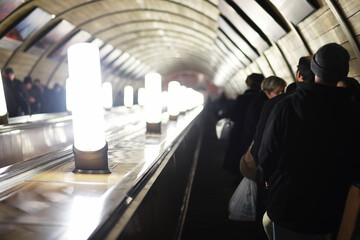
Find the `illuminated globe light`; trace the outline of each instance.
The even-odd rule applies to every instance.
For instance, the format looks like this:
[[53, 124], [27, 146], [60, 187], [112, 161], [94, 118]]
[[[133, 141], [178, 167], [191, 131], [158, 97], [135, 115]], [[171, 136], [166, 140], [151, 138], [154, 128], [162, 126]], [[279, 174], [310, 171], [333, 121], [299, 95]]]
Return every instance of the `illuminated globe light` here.
[[205, 100], [204, 95], [203, 93], [196, 91], [195, 92], [195, 105], [196, 103], [195, 107], [199, 106], [204, 105]]
[[145, 91], [146, 95], [145, 104], [145, 117], [147, 124], [147, 132], [161, 133], [162, 104], [161, 83], [161, 75], [157, 73], [149, 73], [145, 75]]
[[103, 108], [105, 108], [106, 110], [110, 110], [113, 106], [113, 99], [112, 84], [109, 82], [104, 82], [102, 85], [102, 90]]
[[179, 109], [181, 113], [185, 113], [187, 110], [188, 99], [186, 98], [187, 96], [187, 87], [182, 85], [180, 87], [179, 94], [182, 100], [180, 103], [180, 109]]
[[187, 110], [190, 110], [196, 107], [197, 103], [196, 105], [196, 98], [195, 93], [196, 91], [191, 88], [187, 88], [188, 101]]
[[201, 93], [195, 90], [191, 89], [192, 106], [192, 108], [195, 108], [196, 107], [204, 104], [204, 95]]
[[168, 85], [168, 95], [169, 93], [167, 108], [168, 113], [170, 117], [170, 120], [176, 120], [180, 112], [180, 88], [180, 83], [176, 81], [170, 81]]
[[68, 60], [69, 78], [73, 81], [71, 85], [73, 89], [72, 92], [77, 94], [72, 104], [74, 143], [73, 149], [75, 158], [75, 168], [74, 172], [79, 173], [109, 173], [107, 157], [107, 143], [105, 139], [104, 126], [104, 112], [102, 104], [101, 77], [99, 50], [96, 45], [89, 43], [78, 43], [68, 47]]
[[124, 91], [124, 106], [128, 107], [132, 107], [133, 105], [133, 87], [131, 86], [125, 86]]
[[4, 86], [3, 85], [3, 81], [1, 75], [2, 75], [0, 71], [0, 124], [8, 124], [7, 106], [6, 102]]
[[65, 85], [66, 91], [66, 108], [68, 112], [71, 112], [73, 107], [72, 106], [74, 99], [73, 88], [71, 85], [72, 82], [69, 77], [68, 79], [67, 77]]
[[192, 89], [190, 88], [186, 88], [186, 100], [187, 104], [186, 105], [186, 109], [187, 111], [192, 109], [194, 104], [193, 100], [194, 102], [194, 100], [192, 92]]
[[139, 88], [138, 91], [138, 103], [140, 106], [144, 106], [145, 102], [145, 88]]

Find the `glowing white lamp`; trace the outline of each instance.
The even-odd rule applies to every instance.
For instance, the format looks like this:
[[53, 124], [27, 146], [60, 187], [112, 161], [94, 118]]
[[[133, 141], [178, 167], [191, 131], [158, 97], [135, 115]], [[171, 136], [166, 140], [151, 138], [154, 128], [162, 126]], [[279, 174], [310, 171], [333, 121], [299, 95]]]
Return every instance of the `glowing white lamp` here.
[[157, 73], [149, 73], [145, 75], [146, 102], [145, 100], [145, 116], [147, 124], [147, 132], [161, 133], [162, 104], [161, 81], [161, 75]]
[[1, 75], [2, 75], [0, 71], [0, 124], [8, 124], [7, 106], [5, 96], [3, 82]]
[[106, 110], [110, 110], [113, 106], [113, 101], [112, 84], [109, 82], [104, 82], [102, 85], [102, 92], [103, 102], [103, 106]]
[[132, 107], [133, 105], [133, 87], [131, 86], [125, 86], [124, 91], [124, 106], [128, 107]]
[[180, 111], [181, 113], [185, 113], [187, 110], [187, 105], [188, 103], [187, 98], [186, 94], [187, 96], [187, 87], [182, 85], [181, 84], [179, 94], [183, 100], [184, 101], [181, 101], [180, 107]]
[[146, 105], [145, 104], [145, 88], [139, 88], [138, 91], [138, 104], [142, 106]]
[[180, 93], [179, 95], [180, 87], [180, 83], [176, 81], [170, 81], [168, 85], [168, 99], [167, 110], [170, 117], [170, 120], [176, 120], [180, 112], [180, 105], [179, 107], [180, 101]]
[[75, 158], [75, 168], [74, 172], [79, 173], [110, 173], [108, 166], [107, 151], [108, 147], [105, 139], [104, 126], [104, 112], [102, 104], [101, 77], [99, 50], [96, 45], [89, 43], [78, 43], [68, 47], [68, 59], [69, 77], [72, 81], [73, 92], [76, 93], [76, 100], [72, 103], [74, 143], [73, 149]]
[[74, 100], [73, 88], [71, 85], [72, 82], [71, 82], [70, 78], [67, 78], [66, 81], [66, 87], [65, 85], [66, 89], [66, 108], [68, 112], [71, 112], [72, 110], [72, 104]]

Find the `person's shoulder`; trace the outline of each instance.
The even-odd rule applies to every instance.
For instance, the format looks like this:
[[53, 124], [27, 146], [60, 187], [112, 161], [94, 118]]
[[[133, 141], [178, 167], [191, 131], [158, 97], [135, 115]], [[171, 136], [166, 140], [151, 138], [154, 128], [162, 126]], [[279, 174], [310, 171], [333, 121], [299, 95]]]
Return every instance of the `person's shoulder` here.
[[267, 105], [272, 106], [276, 105], [278, 103], [288, 96], [289, 95], [284, 94], [280, 94], [270, 99], [266, 102]]
[[271, 105], [269, 106], [272, 107], [272, 112], [278, 113], [283, 112], [285, 112], [292, 108], [293, 104], [292, 103], [294, 95], [292, 94], [289, 95], [283, 94], [274, 98], [269, 101]]
[[16, 78], [12, 81], [16, 84], [14, 85], [21, 86], [23, 85], [23, 82], [20, 80]]

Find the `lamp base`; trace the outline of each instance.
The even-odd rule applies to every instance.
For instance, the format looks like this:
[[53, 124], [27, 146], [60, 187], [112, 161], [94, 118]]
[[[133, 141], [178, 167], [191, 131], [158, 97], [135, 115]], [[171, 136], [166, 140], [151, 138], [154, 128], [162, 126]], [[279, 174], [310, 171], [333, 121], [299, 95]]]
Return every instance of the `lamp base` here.
[[75, 173], [94, 174], [107, 174], [111, 173], [111, 172], [108, 167], [108, 158], [107, 154], [108, 150], [108, 145], [106, 141], [106, 145], [101, 149], [96, 151], [85, 152], [87, 151], [81, 151], [73, 147], [73, 149], [75, 160], [75, 168], [73, 172]]
[[176, 121], [178, 118], [177, 114], [176, 116], [174, 115], [170, 115], [169, 118], [169, 120], [174, 121]]
[[8, 124], [8, 114], [6, 114], [1, 116], [0, 117], [0, 124]]
[[146, 129], [147, 133], [161, 133], [161, 122], [159, 123], [148, 123], [147, 121], [146, 125]]

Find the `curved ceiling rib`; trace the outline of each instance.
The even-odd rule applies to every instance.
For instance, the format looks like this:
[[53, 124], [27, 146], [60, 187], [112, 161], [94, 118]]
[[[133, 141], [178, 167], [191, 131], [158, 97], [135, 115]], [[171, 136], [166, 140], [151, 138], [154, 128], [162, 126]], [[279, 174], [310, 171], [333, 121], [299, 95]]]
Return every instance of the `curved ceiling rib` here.
[[[179, 36], [186, 34], [189, 36], [193, 36], [194, 39], [200, 39], [211, 44], [216, 36], [215, 30], [216, 28], [216, 23], [214, 19], [211, 19], [213, 27], [211, 27], [198, 20], [191, 15], [191, 17], [182, 15], [178, 13], [160, 9], [151, 9], [147, 8], [145, 9], [131, 9], [109, 12], [105, 14], [88, 19], [84, 22], [77, 24], [77, 28], [82, 27], [86, 30], [87, 26], [90, 26], [92, 22], [97, 21], [98, 25], [100, 18], [104, 20], [110, 17], [113, 18], [117, 16], [139, 13], [146, 16], [149, 12], [153, 15], [154, 13], [160, 15], [168, 15], [184, 20], [181, 22], [172, 22], [159, 19], [144, 19], [143, 17], [139, 20], [134, 20], [133, 18], [129, 21], [122, 22], [108, 26], [102, 26], [101, 30], [93, 33], [95, 37], [98, 37], [109, 43], [111, 43], [117, 48], [121, 49], [121, 51], [127, 51], [118, 44], [114, 44], [114, 41], [120, 39], [123, 35], [133, 34], [135, 35], [142, 34], [146, 31], [157, 31], [160, 36], [171, 30], [174, 34], [176, 31], [171, 29], [182, 29], [177, 31]], [[140, 24], [143, 25], [156, 25], [157, 29], [146, 29], [130, 32], [126, 32], [124, 31], [130, 27], [135, 26]], [[110, 38], [105, 38], [107, 32], [114, 32], [117, 31], [121, 34], [111, 36]], [[190, 22], [186, 25], [182, 22], [185, 20]], [[204, 16], [204, 14], [198, 11], [197, 14]], [[195, 24], [194, 28], [190, 27]], [[194, 52], [199, 50], [193, 49]]]
[[[204, 74], [220, 87], [239, 72], [248, 72], [254, 62], [281, 37], [289, 31], [283, 23], [283, 19], [277, 17], [278, 12], [263, 6], [271, 6], [269, 2], [262, 4], [257, 0], [132, 0], [25, 0], [22, 5], [0, 23], [0, 34], [5, 35], [11, 24], [15, 25], [34, 9], [38, 8], [55, 16], [28, 38], [24, 39], [19, 47], [3, 53], [7, 56], [2, 62], [4, 68], [9, 64], [21, 67], [24, 59], [28, 59], [25, 73], [37, 75], [45, 74], [44, 79], [64, 78], [64, 74], [58, 74], [65, 71], [67, 63], [65, 58], [57, 60], [49, 57], [56, 50], [67, 44], [72, 35], [80, 31], [87, 33], [90, 37], [86, 41], [101, 40], [100, 48], [102, 68], [108, 78], [118, 82], [119, 76], [137, 80], [148, 71], [158, 71], [163, 74], [170, 74], [174, 71], [178, 72], [194, 71]], [[73, 29], [69, 32], [63, 34], [39, 55], [34, 54], [27, 49], [39, 42], [62, 19], [73, 25]], [[268, 21], [259, 21], [266, 17]]]

